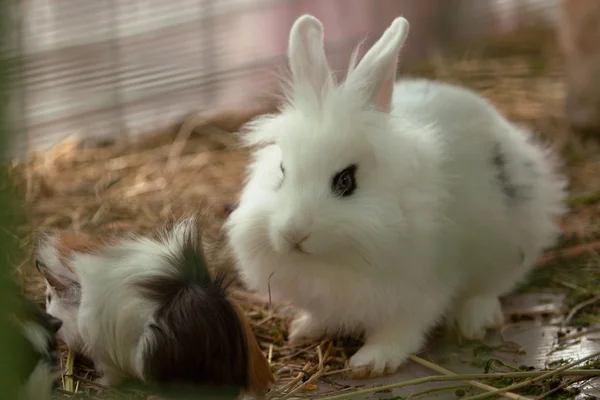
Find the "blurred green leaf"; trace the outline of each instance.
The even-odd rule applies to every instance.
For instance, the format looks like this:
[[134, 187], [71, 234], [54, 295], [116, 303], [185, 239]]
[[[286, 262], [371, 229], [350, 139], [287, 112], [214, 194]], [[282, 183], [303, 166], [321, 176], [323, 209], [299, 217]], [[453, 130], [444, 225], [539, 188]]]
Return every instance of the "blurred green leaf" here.
[[11, 120], [8, 108], [8, 103], [13, 94], [9, 74], [10, 64], [8, 52], [11, 48], [15, 49], [15, 43], [10, 42], [17, 30], [10, 18], [12, 11], [11, 7], [20, 6], [19, 2], [1, 1], [0, 6], [0, 327], [0, 387], [2, 399], [17, 399], [17, 391], [23, 378], [21, 375], [23, 368], [29, 361], [23, 348], [23, 342], [14, 326], [9, 319], [11, 314], [18, 303], [14, 301], [20, 293], [14, 280], [12, 260], [16, 258], [19, 245], [18, 240], [14, 234], [17, 228], [23, 221], [23, 214], [18, 205], [18, 199], [17, 192], [10, 177], [7, 163], [11, 129]]

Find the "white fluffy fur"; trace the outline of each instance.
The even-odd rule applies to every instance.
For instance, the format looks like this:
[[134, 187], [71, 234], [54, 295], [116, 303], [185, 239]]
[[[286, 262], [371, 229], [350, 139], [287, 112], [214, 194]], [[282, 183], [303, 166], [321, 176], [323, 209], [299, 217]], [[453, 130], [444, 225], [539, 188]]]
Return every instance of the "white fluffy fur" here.
[[[81, 302], [79, 307], [67, 303], [55, 294], [47, 305], [47, 310], [50, 314], [63, 319], [64, 323], [58, 334], [73, 350], [78, 351], [72, 345], [81, 347], [81, 351], [93, 360], [96, 368], [103, 374], [101, 383], [108, 386], [116, 384], [126, 377], [133, 377], [144, 380], [143, 363], [142, 358], [145, 346], [149, 345], [146, 327], [152, 320], [158, 304], [141, 296], [140, 292], [132, 287], [132, 283], [140, 281], [149, 276], [172, 276], [179, 273], [166, 257], [177, 254], [183, 245], [188, 230], [195, 231], [194, 219], [185, 219], [157, 241], [146, 237], [136, 237], [126, 238], [93, 254], [76, 253], [70, 264], [77, 275], [71, 277], [81, 285]], [[69, 274], [68, 270], [57, 258], [57, 236], [46, 236], [38, 251], [38, 259], [56, 274]]]
[[[322, 335], [365, 331], [366, 343], [350, 360], [350, 366], [368, 366], [373, 376], [394, 369], [423, 345], [427, 332], [446, 315], [468, 339], [482, 337], [486, 329], [503, 322], [498, 297], [508, 292], [525, 276], [543, 250], [553, 244], [559, 233], [557, 218], [562, 216], [565, 180], [555, 172], [548, 152], [530, 141], [528, 132], [508, 122], [491, 104], [470, 90], [437, 82], [414, 80], [394, 82], [398, 53], [408, 33], [408, 22], [398, 17], [342, 84], [332, 84], [323, 71], [322, 26], [314, 17], [300, 17], [291, 30], [289, 59], [292, 75], [287, 101], [279, 114], [263, 117], [249, 124], [244, 140], [247, 145], [262, 145], [254, 154], [238, 207], [225, 224], [240, 273], [249, 287], [264, 294], [269, 290], [274, 301], [291, 303], [301, 311], [291, 326], [291, 340], [314, 339]], [[334, 174], [353, 163], [357, 163], [357, 189], [351, 197], [334, 197], [329, 186]], [[499, 171], [493, 160], [498, 147], [506, 160], [503, 166], [519, 197], [511, 200], [504, 195], [497, 178]], [[304, 238], [301, 253], [286, 238]], [[293, 50], [299, 48], [313, 49], [303, 52]]]

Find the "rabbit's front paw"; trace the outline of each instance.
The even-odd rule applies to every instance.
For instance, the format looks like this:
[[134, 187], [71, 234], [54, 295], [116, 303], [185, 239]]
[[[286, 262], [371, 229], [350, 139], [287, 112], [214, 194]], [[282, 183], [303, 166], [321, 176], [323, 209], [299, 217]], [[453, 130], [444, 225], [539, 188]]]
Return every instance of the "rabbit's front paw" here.
[[350, 358], [349, 365], [352, 369], [347, 375], [351, 378], [362, 378], [375, 377], [396, 372], [412, 353], [417, 352], [422, 345], [426, 337], [425, 333], [435, 320], [435, 314], [431, 313], [427, 314], [415, 314], [401, 315], [397, 321], [391, 321], [385, 325], [367, 332], [365, 344]]
[[349, 363], [350, 368], [354, 368], [347, 376], [358, 379], [381, 376], [387, 374], [391, 374], [397, 371], [400, 366], [407, 358], [409, 354], [400, 347], [382, 344], [366, 344], [351, 357]]
[[292, 344], [297, 344], [304, 341], [317, 339], [324, 334], [323, 327], [314, 317], [307, 313], [302, 313], [293, 320], [290, 326], [289, 342]]
[[500, 326], [504, 323], [504, 318], [498, 297], [488, 297], [474, 296], [462, 302], [458, 307], [456, 311], [456, 322], [461, 334], [465, 339], [472, 340], [482, 340], [485, 338], [486, 330], [496, 328]]

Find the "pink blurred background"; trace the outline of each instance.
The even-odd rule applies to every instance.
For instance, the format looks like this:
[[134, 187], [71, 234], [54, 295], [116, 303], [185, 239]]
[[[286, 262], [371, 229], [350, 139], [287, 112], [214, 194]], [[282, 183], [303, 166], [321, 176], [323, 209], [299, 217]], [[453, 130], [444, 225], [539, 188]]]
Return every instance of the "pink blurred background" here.
[[403, 15], [411, 22], [410, 35], [402, 54], [402, 64], [409, 65], [435, 52], [448, 49], [482, 37], [510, 32], [529, 20], [524, 15], [536, 15], [536, 22], [555, 24], [557, 0], [196, 0], [122, 0], [100, 1], [27, 0], [21, 10], [25, 18], [20, 40], [25, 49], [23, 97], [15, 100], [16, 115], [20, 109], [22, 135], [17, 149], [20, 153], [49, 146], [67, 136], [108, 137], [139, 134], [171, 125], [193, 111], [222, 106], [235, 107], [276, 86], [278, 71], [285, 67], [285, 54], [289, 30], [294, 20], [303, 13], [313, 14], [323, 22], [331, 67], [343, 72], [353, 49], [360, 40], [365, 39], [363, 49], [369, 47], [396, 16]]

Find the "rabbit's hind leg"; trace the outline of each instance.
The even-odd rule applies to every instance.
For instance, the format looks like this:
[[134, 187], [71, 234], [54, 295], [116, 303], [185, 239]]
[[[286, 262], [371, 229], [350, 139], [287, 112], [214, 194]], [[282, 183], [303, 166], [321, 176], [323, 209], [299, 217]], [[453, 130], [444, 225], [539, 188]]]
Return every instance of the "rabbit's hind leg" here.
[[484, 339], [487, 329], [494, 329], [499, 327], [504, 323], [504, 319], [499, 298], [495, 296], [483, 296], [480, 295], [468, 297], [457, 302], [452, 314], [454, 320], [462, 336], [469, 340]]

